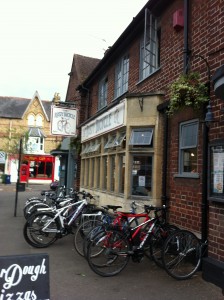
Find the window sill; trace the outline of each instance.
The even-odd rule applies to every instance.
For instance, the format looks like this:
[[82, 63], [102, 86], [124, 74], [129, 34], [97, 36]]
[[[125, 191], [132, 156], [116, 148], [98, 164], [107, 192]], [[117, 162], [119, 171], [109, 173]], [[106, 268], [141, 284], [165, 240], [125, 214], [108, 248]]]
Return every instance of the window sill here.
[[223, 198], [219, 197], [221, 198], [217, 197], [213, 196], [215, 197], [213, 197], [211, 196], [208, 198], [209, 202], [213, 203], [213, 202], [217, 203], [224, 204], [224, 196]]
[[136, 84], [136, 85], [140, 84], [146, 80], [154, 75], [159, 71], [160, 71], [161, 67], [157, 67], [159, 68], [157, 69], [144, 78], [140, 79]]
[[200, 178], [200, 177], [198, 173], [183, 173], [181, 174], [177, 173], [179, 174], [174, 174], [174, 176], [172, 177], [177, 178], [189, 178], [196, 179]]

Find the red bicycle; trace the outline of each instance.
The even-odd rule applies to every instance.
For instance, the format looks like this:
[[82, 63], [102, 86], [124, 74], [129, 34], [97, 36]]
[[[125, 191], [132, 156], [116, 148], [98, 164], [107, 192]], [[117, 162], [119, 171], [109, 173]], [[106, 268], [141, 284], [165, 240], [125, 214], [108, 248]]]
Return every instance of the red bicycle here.
[[[145, 255], [149, 256], [151, 254], [155, 261], [156, 259], [158, 264], [161, 264], [161, 247], [157, 246], [162, 244], [171, 231], [176, 230], [175, 226], [167, 224], [164, 217], [166, 209], [165, 207], [154, 207], [145, 205], [145, 213], [138, 214], [134, 213], [117, 212], [120, 218], [127, 221], [121, 226], [114, 226], [114, 224], [107, 225], [107, 226], [93, 236], [88, 242], [86, 258], [91, 269], [98, 275], [106, 277], [113, 276], [121, 272], [125, 268], [131, 256], [134, 262], [140, 262]], [[141, 223], [133, 227], [129, 225], [128, 218], [140, 219]], [[154, 217], [151, 218], [149, 215], [152, 210], [154, 211]], [[158, 249], [159, 247], [159, 256], [158, 253]]]

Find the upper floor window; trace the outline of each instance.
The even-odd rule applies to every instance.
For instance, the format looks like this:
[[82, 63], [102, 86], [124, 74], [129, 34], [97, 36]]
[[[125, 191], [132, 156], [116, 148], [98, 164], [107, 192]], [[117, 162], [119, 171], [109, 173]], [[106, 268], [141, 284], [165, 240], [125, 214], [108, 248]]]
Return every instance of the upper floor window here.
[[158, 28], [158, 22], [156, 18], [146, 9], [145, 12], [145, 22], [144, 35], [142, 41], [141, 39], [140, 60], [140, 80], [142, 80], [146, 78], [151, 74], [157, 70], [159, 66], [160, 44], [160, 31]]
[[107, 104], [108, 87], [108, 79], [109, 78], [105, 77], [100, 81], [99, 86], [99, 96], [98, 105], [98, 109], [100, 109], [106, 106]]
[[27, 142], [26, 149], [26, 153], [44, 153], [44, 138], [42, 137], [29, 137]]
[[35, 116], [32, 114], [31, 113], [28, 117], [28, 126], [34, 126], [35, 124]]
[[37, 115], [36, 118], [36, 126], [41, 127], [43, 126], [43, 117], [41, 115]]
[[189, 122], [184, 122], [180, 124], [180, 130], [179, 151], [179, 172], [180, 174], [185, 173], [196, 173], [198, 172], [197, 165], [197, 157], [198, 135], [198, 120], [194, 120]]
[[43, 125], [43, 119], [42, 115], [38, 114], [36, 117], [34, 114], [29, 114], [28, 117], [28, 126], [33, 126], [42, 127]]
[[126, 55], [120, 59], [116, 66], [115, 71], [115, 98], [117, 98], [128, 90], [128, 86], [129, 68], [129, 57], [130, 56]]

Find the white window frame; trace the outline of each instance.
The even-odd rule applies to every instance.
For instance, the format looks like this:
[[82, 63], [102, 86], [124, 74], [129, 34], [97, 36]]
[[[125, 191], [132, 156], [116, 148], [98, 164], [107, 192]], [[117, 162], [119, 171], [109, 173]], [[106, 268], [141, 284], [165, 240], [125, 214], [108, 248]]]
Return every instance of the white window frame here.
[[33, 114], [29, 114], [28, 117], [28, 126], [35, 126], [35, 115]]
[[38, 114], [36, 117], [36, 126], [39, 127], [43, 127], [43, 119], [42, 115]]
[[26, 152], [29, 153], [44, 153], [44, 138], [42, 137], [29, 137], [27, 143], [27, 147]]

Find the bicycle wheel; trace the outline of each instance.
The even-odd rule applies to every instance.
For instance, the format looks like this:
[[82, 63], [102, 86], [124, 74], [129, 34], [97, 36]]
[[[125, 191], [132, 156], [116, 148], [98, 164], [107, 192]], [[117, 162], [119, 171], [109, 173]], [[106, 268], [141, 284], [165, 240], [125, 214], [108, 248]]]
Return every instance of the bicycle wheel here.
[[163, 267], [162, 256], [162, 251], [165, 241], [169, 235], [173, 233], [174, 231], [179, 229], [177, 226], [165, 223], [166, 224], [159, 225], [157, 229], [152, 234], [150, 240], [149, 251], [147, 251], [145, 252], [146, 256], [150, 256], [159, 267]]
[[24, 214], [26, 221], [29, 217], [30, 219], [30, 216], [38, 212], [38, 209], [48, 209], [51, 207], [48, 204], [41, 202], [37, 203], [36, 203], [31, 206], [27, 209], [26, 214]]
[[73, 241], [74, 247], [78, 254], [79, 254], [82, 256], [84, 256], [84, 241], [87, 236], [91, 230], [92, 231], [95, 227], [102, 225], [102, 221], [94, 219], [91, 219], [80, 224], [76, 230]]
[[[54, 220], [54, 214], [50, 213], [44, 213], [38, 213], [30, 217], [27, 221], [24, 226], [23, 233], [25, 239], [27, 243], [34, 247], [38, 248], [42, 248], [47, 247], [55, 242], [58, 238], [58, 232], [60, 228], [60, 226], [56, 220]], [[47, 224], [49, 224], [46, 229], [46, 231], [42, 231], [43, 227]]]
[[87, 260], [90, 267], [95, 273], [99, 275], [104, 277], [108, 277], [116, 275], [124, 269], [128, 262], [130, 257], [129, 253], [130, 249], [130, 245], [128, 239], [123, 232], [116, 230], [106, 230], [108, 231], [103, 230], [96, 234], [93, 239], [89, 241], [87, 251]]
[[201, 247], [199, 239], [191, 232], [187, 230], [177, 230], [172, 233], [167, 239], [164, 244], [162, 255], [163, 266], [169, 275], [176, 279], [181, 280], [187, 279], [191, 277], [195, 274], [199, 267], [201, 262]]
[[44, 202], [40, 199], [37, 199], [29, 201], [24, 207], [23, 210], [24, 217], [27, 218], [27, 213], [30, 208], [31, 207], [35, 204], [39, 203], [43, 203]]

